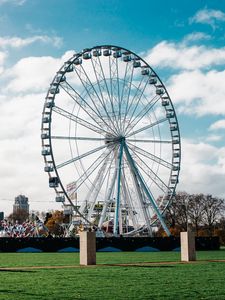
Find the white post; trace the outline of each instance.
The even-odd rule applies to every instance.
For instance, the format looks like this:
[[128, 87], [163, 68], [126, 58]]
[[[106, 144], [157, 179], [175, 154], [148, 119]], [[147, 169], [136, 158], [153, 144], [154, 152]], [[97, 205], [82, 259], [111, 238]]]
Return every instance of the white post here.
[[96, 263], [96, 236], [95, 232], [84, 231], [80, 233], [80, 265], [95, 265]]
[[195, 236], [193, 232], [189, 231], [185, 232], [181, 232], [180, 234], [181, 252], [181, 261], [187, 261], [185, 262], [191, 261], [195, 261], [196, 259], [195, 242]]

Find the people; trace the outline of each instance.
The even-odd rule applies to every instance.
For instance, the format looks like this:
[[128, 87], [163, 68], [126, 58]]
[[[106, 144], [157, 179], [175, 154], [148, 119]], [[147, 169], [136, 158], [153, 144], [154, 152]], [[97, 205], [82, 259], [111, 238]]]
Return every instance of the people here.
[[47, 236], [48, 230], [46, 226], [44, 226], [43, 222], [39, 220], [32, 222], [34, 221], [29, 221], [29, 220], [20, 224], [16, 221], [17, 222], [13, 223], [7, 220], [3, 220], [1, 221], [0, 222], [0, 236], [3, 237], [12, 237], [19, 238], [30, 237], [34, 237]]

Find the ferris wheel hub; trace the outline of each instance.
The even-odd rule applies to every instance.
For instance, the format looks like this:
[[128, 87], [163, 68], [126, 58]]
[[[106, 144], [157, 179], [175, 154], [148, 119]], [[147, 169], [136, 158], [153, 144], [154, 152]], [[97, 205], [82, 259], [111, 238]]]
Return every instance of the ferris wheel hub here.
[[125, 137], [121, 135], [115, 137], [111, 136], [113, 137], [106, 136], [105, 140], [105, 144], [118, 143], [123, 143], [121, 142], [125, 141]]

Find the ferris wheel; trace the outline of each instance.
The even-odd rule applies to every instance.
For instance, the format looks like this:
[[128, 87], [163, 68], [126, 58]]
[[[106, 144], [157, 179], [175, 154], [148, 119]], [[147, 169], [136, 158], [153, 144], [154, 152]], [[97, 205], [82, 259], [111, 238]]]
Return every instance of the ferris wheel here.
[[[171, 235], [162, 216], [174, 195], [179, 176], [181, 151], [179, 127], [175, 111], [165, 86], [155, 72], [144, 59], [131, 51], [118, 46], [104, 45], [82, 50], [66, 61], [56, 74], [47, 93], [42, 116], [42, 153], [45, 163], [45, 171], [49, 176], [49, 186], [55, 189], [57, 195], [55, 201], [68, 203], [73, 207], [74, 213], [85, 224], [93, 225], [111, 235], [138, 235], [145, 234], [151, 236], [154, 224], [160, 222], [167, 234]], [[68, 185], [74, 188], [68, 190]]]

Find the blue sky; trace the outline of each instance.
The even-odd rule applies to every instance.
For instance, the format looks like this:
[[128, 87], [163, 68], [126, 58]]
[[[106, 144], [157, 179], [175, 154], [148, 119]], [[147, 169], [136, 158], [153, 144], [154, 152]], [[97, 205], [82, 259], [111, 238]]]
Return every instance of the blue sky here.
[[49, 84], [55, 73], [73, 51], [77, 52], [85, 48], [103, 44], [119, 45], [140, 54], [154, 69], [166, 85], [177, 112], [182, 138], [182, 166], [180, 182], [178, 189], [193, 192], [211, 193], [216, 196], [225, 197], [225, 147], [224, 142], [225, 116], [225, 2], [220, 0], [209, 1], [167, 0], [152, 1], [82, 0], [0, 0], [0, 132], [1, 186], [0, 209], [10, 211], [14, 197], [21, 192], [30, 198], [32, 209], [52, 208], [54, 193], [48, 189], [47, 177], [43, 170], [43, 162], [40, 153], [40, 124], [42, 107]]
[[[173, 1], [129, 1], [125, 0], [121, 1], [114, 0], [108, 1], [101, 0], [85, 1], [68, 0], [64, 1], [53, 0], [43, 1], [39, 0], [19, 1], [7, 1], [1, 0], [1, 22], [0, 33], [4, 36], [13, 36], [17, 35], [24, 38], [39, 34], [44, 34], [54, 36], [58, 36], [63, 39], [63, 43], [58, 51], [53, 52], [59, 54], [68, 49], [75, 48], [80, 49], [98, 44], [122, 44], [126, 47], [138, 52], [148, 49], [163, 40], [180, 41], [184, 36], [193, 32], [204, 32], [213, 36], [213, 44], [222, 46], [224, 41], [221, 38], [225, 31], [220, 26], [216, 30], [205, 23], [190, 22], [190, 19], [195, 15], [197, 11], [204, 9], [210, 9], [223, 11], [225, 5], [223, 1]], [[33, 47], [32, 52], [35, 56], [36, 54], [52, 55], [52, 50], [50, 46], [45, 47], [40, 45], [39, 47]], [[214, 20], [216, 24], [220, 22]]]

